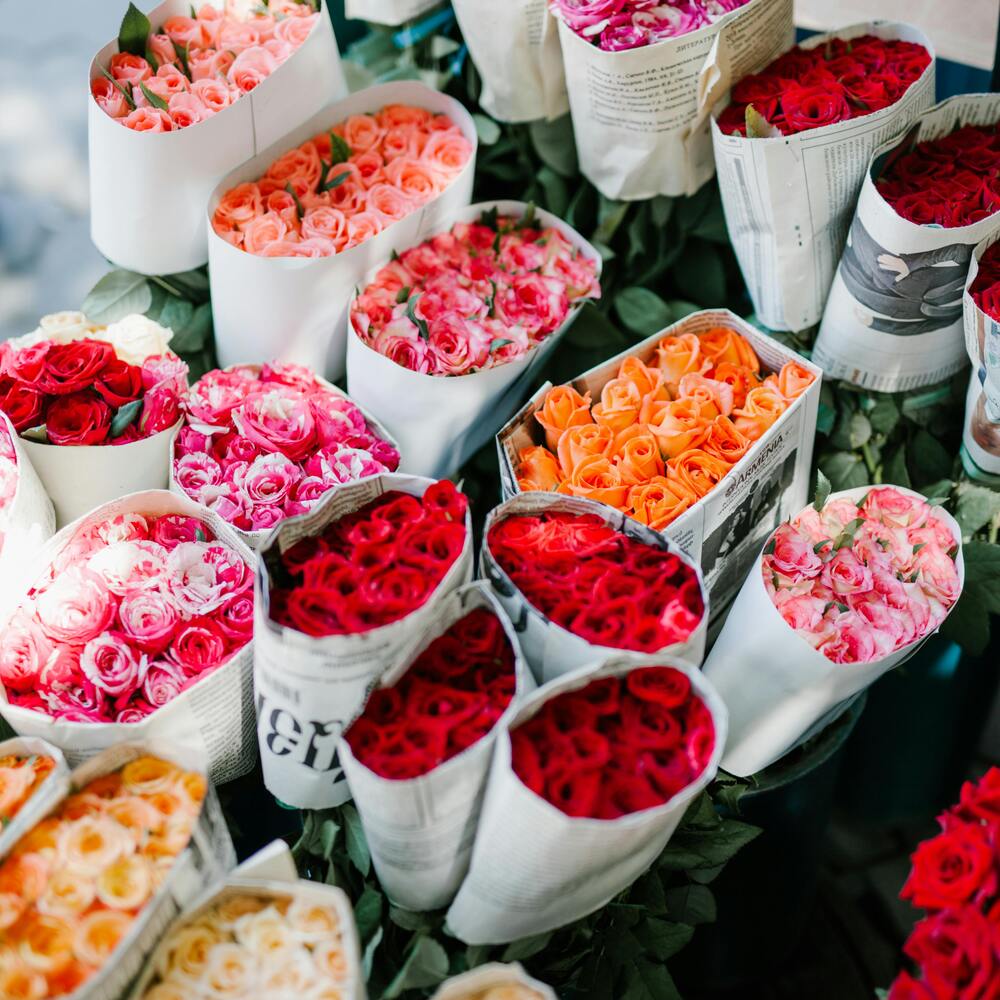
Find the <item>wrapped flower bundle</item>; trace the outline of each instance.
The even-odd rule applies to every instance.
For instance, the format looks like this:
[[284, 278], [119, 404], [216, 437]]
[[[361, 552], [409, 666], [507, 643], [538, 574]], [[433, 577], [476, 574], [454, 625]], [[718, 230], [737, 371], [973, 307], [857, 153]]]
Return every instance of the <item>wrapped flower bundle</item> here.
[[12, 437], [10, 427], [7, 421], [0, 421], [0, 553], [2, 553], [4, 543], [9, 527], [18, 485], [19, 474], [16, 449]]
[[301, 366], [277, 365], [241, 366], [209, 372], [193, 386], [182, 403], [186, 421], [174, 440], [172, 482], [181, 492], [210, 508], [257, 544], [282, 518], [306, 512], [329, 490], [344, 483], [398, 468], [400, 453], [384, 431], [339, 390]]
[[994, 242], [984, 250], [978, 260], [978, 272], [969, 287], [969, 293], [976, 306], [991, 319], [1000, 323], [1000, 243]]
[[914, 928], [902, 949], [915, 966], [916, 976], [907, 971], [901, 972], [888, 991], [888, 1000], [922, 1000], [926, 997], [954, 1000], [991, 997], [1000, 981], [1000, 953], [996, 945], [996, 921], [1000, 899], [1000, 769], [992, 767], [979, 781], [962, 784], [959, 802], [937, 818], [942, 832], [919, 845], [911, 858], [912, 869], [900, 896], [928, 913]]
[[91, 94], [103, 112], [132, 130], [147, 132], [166, 132], [193, 126], [221, 111], [258, 86], [307, 39], [320, 16], [313, 0], [275, 0], [244, 12], [228, 1], [222, 8], [205, 2], [199, 9], [191, 8], [191, 16], [177, 15], [168, 18], [153, 32], [148, 20], [131, 3], [122, 25], [118, 52], [112, 55], [107, 66], [91, 82]]
[[17, 815], [22, 808], [58, 765], [55, 757], [43, 753], [23, 754], [12, 753], [0, 755], [0, 825], [6, 828]]
[[547, 986], [529, 977], [519, 964], [486, 963], [458, 976], [447, 979], [433, 995], [431, 1000], [556, 1000], [554, 992]]
[[407, 104], [389, 104], [370, 114], [355, 114], [278, 157], [259, 180], [240, 184], [223, 194], [211, 216], [215, 234], [246, 253], [268, 257], [319, 257], [335, 255], [358, 245], [428, 203], [450, 186], [473, 155], [473, 147], [450, 116]]

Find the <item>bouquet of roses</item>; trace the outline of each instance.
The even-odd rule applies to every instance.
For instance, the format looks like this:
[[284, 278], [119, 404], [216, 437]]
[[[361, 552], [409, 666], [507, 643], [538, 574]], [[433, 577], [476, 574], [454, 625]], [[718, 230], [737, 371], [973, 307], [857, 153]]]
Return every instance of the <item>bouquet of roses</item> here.
[[470, 206], [451, 228], [400, 254], [376, 273], [351, 304], [347, 371], [349, 388], [360, 402], [382, 415], [403, 446], [407, 471], [434, 476], [448, 474], [456, 469], [509, 418], [525, 386], [571, 323], [585, 299], [599, 297], [600, 255], [575, 232], [551, 215], [519, 202], [497, 202]]
[[170, 434], [180, 419], [180, 400], [187, 387], [187, 366], [168, 349], [172, 332], [144, 316], [134, 314], [107, 326], [92, 325], [82, 313], [62, 313], [44, 317], [35, 332], [0, 344], [0, 402], [53, 503], [59, 523], [64, 524], [101, 503], [138, 490], [166, 486], [169, 465], [167, 457]]
[[[712, 130], [715, 157], [728, 229], [758, 317], [770, 329], [799, 330], [819, 323], [862, 183], [876, 144], [895, 142], [934, 101], [934, 55], [924, 34], [905, 24], [880, 22], [860, 25], [813, 37], [785, 52], [767, 66], [732, 83], [729, 103], [716, 112]], [[759, 211], [747, 212], [747, 190], [758, 191], [763, 200]]]
[[973, 251], [963, 299], [964, 328], [966, 349], [972, 364], [967, 400], [962, 456], [966, 470], [973, 477], [995, 486], [994, 478], [1000, 476], [1000, 244], [1000, 233], [994, 233], [983, 240]]
[[[167, 735], [179, 743], [201, 747], [216, 779], [235, 777], [252, 765], [252, 753], [241, 735], [243, 719], [254, 711], [241, 689], [251, 670], [250, 642], [253, 630], [253, 555], [220, 518], [191, 502], [162, 491], [149, 491], [105, 505], [59, 532], [41, 553], [42, 571], [5, 625], [5, 641], [0, 652], [0, 678], [5, 692], [0, 714], [22, 735], [46, 737], [75, 760], [123, 740]], [[225, 725], [203, 711], [208, 704], [227, 704]]]
[[450, 483], [385, 473], [328, 492], [309, 513], [280, 524], [260, 553], [255, 624], [255, 690], [258, 706], [258, 736], [266, 787], [284, 802], [307, 808], [326, 808], [346, 800], [348, 793], [337, 766], [336, 750], [342, 727], [361, 711], [369, 688], [437, 618], [440, 601], [472, 576], [472, 533], [467, 498]]
[[707, 623], [707, 598], [699, 570], [666, 538], [596, 502], [532, 493], [513, 498], [492, 511], [487, 517], [481, 559], [483, 576], [488, 579], [512, 621], [517, 623], [522, 650], [540, 683], [617, 652], [628, 650], [680, 657], [697, 664], [703, 656]]
[[487, 963], [468, 972], [445, 981], [433, 995], [431, 1000], [557, 1000], [551, 988], [529, 977], [518, 963], [507, 964]]
[[[543, 933], [593, 912], [630, 884], [661, 853], [692, 799], [714, 777], [726, 738], [726, 709], [700, 672], [683, 661], [667, 661], [659, 657], [619, 656], [598, 667], [589, 666], [554, 680], [527, 698], [499, 737], [472, 854], [470, 871], [447, 915], [448, 928], [469, 944], [499, 943]], [[517, 908], [508, 905], [511, 884], [519, 887]], [[512, 837], [512, 830], [530, 831], [529, 838]]]
[[383, 428], [334, 386], [298, 365], [241, 366], [209, 372], [194, 385], [181, 404], [186, 420], [174, 438], [171, 483], [176, 490], [202, 504], [231, 524], [251, 547], [258, 547], [273, 527], [285, 517], [308, 512], [324, 493], [344, 483], [383, 472], [395, 471], [399, 463], [399, 450]]
[[848, 238], [825, 310], [812, 359], [831, 377], [846, 379], [874, 390], [894, 392], [936, 383], [960, 370], [966, 363], [962, 317], [964, 288], [974, 247], [995, 229], [1000, 208], [1000, 186], [991, 177], [1000, 164], [1000, 97], [982, 94], [951, 98], [932, 109], [902, 142], [881, 146], [866, 174]]
[[435, 910], [450, 903], [468, 868], [471, 843], [468, 832], [475, 827], [497, 732], [533, 683], [520, 656], [513, 628], [487, 586], [477, 581], [450, 594], [439, 603], [436, 614], [413, 648], [384, 674], [359, 715], [346, 730], [338, 754], [361, 817], [379, 881], [394, 904], [416, 911]]
[[892, 486], [848, 490], [817, 501], [773, 533], [730, 612], [703, 669], [730, 709], [730, 738], [722, 766], [733, 774], [748, 775], [772, 763], [826, 716], [911, 655], [928, 635], [937, 630], [961, 594], [964, 576], [960, 528], [949, 514], [928, 504], [918, 493]]
[[62, 753], [58, 748], [40, 739], [14, 737], [0, 743], [0, 856], [5, 855], [17, 840], [40, 819], [66, 791], [69, 773]]
[[996, 924], [1000, 903], [1000, 769], [993, 767], [977, 781], [962, 784], [959, 802], [937, 818], [942, 833], [920, 844], [911, 858], [912, 869], [900, 895], [927, 913], [915, 926], [903, 949], [916, 968], [916, 976], [902, 970], [888, 991], [888, 1000], [972, 1000], [994, 996], [1000, 977], [1000, 949], [997, 945]]
[[419, 240], [429, 220], [441, 218], [470, 201], [476, 148], [475, 124], [459, 102], [414, 82], [398, 82], [369, 88], [331, 105], [223, 179], [208, 204], [210, 273], [216, 340], [221, 364], [260, 363], [273, 358], [299, 363], [336, 379], [343, 371], [346, 325], [343, 321], [344, 303], [374, 265]]

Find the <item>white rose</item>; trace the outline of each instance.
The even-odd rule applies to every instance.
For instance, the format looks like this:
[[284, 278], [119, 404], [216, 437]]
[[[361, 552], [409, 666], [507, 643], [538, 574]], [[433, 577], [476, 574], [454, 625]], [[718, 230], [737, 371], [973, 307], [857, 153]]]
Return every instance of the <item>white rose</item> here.
[[137, 314], [132, 314], [106, 327], [99, 338], [112, 344], [118, 357], [122, 360], [134, 365], [140, 365], [147, 357], [161, 355], [167, 352], [173, 332], [145, 316]]
[[50, 339], [62, 342], [66, 342], [87, 336], [96, 329], [101, 328], [90, 323], [84, 313], [77, 311], [62, 311], [44, 316], [39, 320], [39, 331], [43, 333]]

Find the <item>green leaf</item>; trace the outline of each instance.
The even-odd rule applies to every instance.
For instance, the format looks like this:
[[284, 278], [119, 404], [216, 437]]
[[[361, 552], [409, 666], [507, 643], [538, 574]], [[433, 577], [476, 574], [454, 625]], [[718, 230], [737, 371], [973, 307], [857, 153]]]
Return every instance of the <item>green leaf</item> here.
[[362, 957], [362, 965], [363, 975], [366, 981], [370, 979], [371, 975], [375, 952], [382, 941], [384, 932], [382, 927], [377, 927], [373, 935], [365, 946]]
[[682, 829], [676, 833], [661, 856], [660, 863], [672, 870], [684, 870], [715, 866], [730, 860], [740, 849], [759, 835], [761, 830], [755, 826], [731, 819], [724, 819], [718, 828], [710, 833], [688, 832]]
[[636, 286], [623, 289], [617, 296], [614, 303], [617, 315], [626, 327], [642, 337], [646, 337], [661, 330], [673, 321], [671, 309], [657, 294], [646, 288]]
[[[655, 918], [639, 920], [631, 932], [647, 954], [661, 962], [666, 961], [689, 943], [694, 932], [694, 926]], [[701, 887], [695, 887], [707, 893], [711, 895], [710, 891]]]
[[139, 86], [144, 96], [151, 106], [162, 111], [168, 111], [169, 107], [167, 101], [157, 95], [148, 88], [144, 82], [140, 82]]
[[478, 140], [481, 145], [491, 146], [498, 142], [501, 136], [502, 132], [500, 127], [495, 120], [485, 115], [478, 113], [474, 113], [473, 118], [475, 126]]
[[626, 991], [621, 994], [621, 1000], [681, 1000], [681, 995], [678, 990], [665, 966], [641, 957], [628, 970], [630, 977]]
[[921, 427], [914, 435], [911, 446], [908, 451], [909, 466], [913, 476], [913, 481], [917, 488], [932, 482], [950, 477], [954, 462], [954, 458], [936, 438]]
[[489, 345], [489, 352], [491, 353], [502, 348], [503, 347], [513, 343], [512, 340], [504, 338], [494, 338]]
[[121, 269], [116, 269], [104, 275], [93, 287], [85, 298], [81, 308], [87, 317], [95, 323], [107, 325], [135, 313], [144, 314], [151, 305], [152, 297], [149, 282], [145, 276]]
[[1000, 493], [971, 483], [963, 482], [957, 486], [957, 503], [955, 516], [961, 527], [964, 535], [971, 536], [1000, 515]]
[[397, 294], [395, 300], [397, 304], [402, 304], [408, 300], [411, 290], [411, 286], [403, 286]]
[[359, 935], [362, 941], [367, 940], [379, 925], [383, 908], [383, 896], [370, 885], [366, 885], [362, 895], [354, 905], [354, 913]]
[[343, 807], [342, 814], [345, 824], [346, 847], [348, 855], [353, 865], [365, 876], [369, 874], [371, 863], [370, 851], [359, 814], [353, 805], [349, 804]]
[[134, 110], [136, 105], [131, 93], [128, 88], [114, 78], [114, 77], [106, 68], [102, 68], [101, 72], [106, 79], [108, 79], [123, 96], [130, 108]]
[[352, 150], [347, 142], [333, 131], [329, 133], [331, 145], [331, 154], [330, 167], [347, 162], [352, 154]]
[[781, 131], [773, 125], [750, 104], [746, 106], [745, 116], [746, 134], [748, 138], [773, 138], [782, 136]]
[[188, 47], [180, 44], [175, 40], [171, 39], [172, 46], [177, 57], [180, 61], [182, 65], [182, 71], [186, 77], [191, 78], [191, 73], [188, 60]]
[[721, 249], [705, 241], [697, 239], [689, 239], [685, 245], [673, 268], [674, 277], [679, 291], [686, 297], [707, 306], [714, 306], [727, 299], [727, 283]]
[[894, 399], [888, 397], [877, 401], [874, 407], [869, 411], [867, 415], [872, 427], [876, 432], [887, 435], [893, 432], [900, 419], [900, 411]]
[[552, 121], [541, 119], [531, 122], [528, 129], [532, 144], [537, 154], [544, 164], [561, 176], [574, 179], [578, 173], [578, 166], [575, 142], [570, 114], [566, 114]]
[[285, 191], [290, 194], [294, 202], [298, 218], [301, 220], [305, 213], [304, 207], [298, 197], [294, 188], [290, 182], [286, 182], [285, 187]]
[[118, 41], [118, 48], [120, 52], [132, 54], [138, 56], [144, 56], [147, 40], [151, 32], [151, 25], [148, 17], [130, 2], [120, 26]]
[[906, 464], [906, 453], [905, 446], [900, 445], [892, 453], [884, 464], [881, 478], [883, 483], [909, 488], [911, 484]]
[[201, 542], [205, 542], [207, 537], [204, 531], [201, 527], [197, 527], [195, 533], [195, 537], [196, 541]]
[[213, 330], [213, 317], [211, 303], [207, 302], [197, 306], [187, 324], [180, 328], [174, 327], [174, 337], [171, 341], [171, 349], [180, 354], [188, 354], [202, 350], [208, 342]]
[[683, 924], [695, 925], [714, 922], [717, 915], [716, 901], [712, 892], [705, 886], [694, 884], [668, 889], [666, 895], [671, 917]]
[[351, 176], [350, 172], [344, 172], [336, 176], [331, 180], [325, 182], [321, 187], [321, 191], [329, 191], [338, 187], [346, 181]]
[[382, 994], [383, 1000], [393, 1000], [409, 989], [436, 986], [447, 977], [449, 970], [449, 959], [444, 947], [437, 941], [427, 936], [420, 935], [416, 938], [408, 951], [406, 959], [399, 971]]
[[990, 635], [990, 612], [978, 590], [970, 587], [967, 579], [965, 589], [959, 600], [941, 626], [941, 635], [953, 642], [972, 655], [981, 655], [989, 645]]
[[429, 330], [426, 321], [416, 315], [415, 311], [415, 307], [420, 298], [420, 294], [410, 297], [407, 304], [406, 316], [417, 328], [420, 336], [425, 340], [429, 340]]
[[171, 340], [171, 348], [176, 350], [184, 348], [178, 348], [177, 339], [178, 334], [185, 329], [192, 319], [195, 311], [192, 303], [185, 299], [180, 299], [173, 296], [167, 296], [156, 318], [157, 322], [162, 326], [169, 328], [175, 335]]
[[392, 906], [390, 909], [390, 920], [395, 924], [405, 930], [412, 931], [421, 930], [427, 926], [427, 919], [424, 914], [408, 910], [398, 907]]
[[136, 399], [120, 407], [112, 419], [109, 433], [111, 438], [120, 437], [130, 425], [138, 419], [141, 412], [143, 403], [142, 399]]
[[819, 466], [830, 481], [834, 491], [839, 491], [869, 484], [868, 473], [863, 461], [859, 456], [849, 452], [838, 452], [823, 458], [819, 461]]
[[832, 489], [830, 481], [819, 468], [816, 473], [816, 483], [814, 497], [814, 507], [817, 512], [821, 512], [827, 501]]
[[551, 168], [547, 166], [543, 166], [536, 175], [536, 180], [544, 196], [544, 207], [554, 214], [560, 216], [564, 215], [569, 205], [570, 195], [566, 180]]
[[333, 852], [335, 841], [340, 828], [339, 824], [331, 818], [327, 818], [321, 823], [319, 834], [320, 845], [322, 852], [322, 857], [329, 860]]
[[522, 961], [542, 951], [548, 944], [553, 934], [549, 932], [514, 941], [504, 951], [501, 960], [505, 962]]

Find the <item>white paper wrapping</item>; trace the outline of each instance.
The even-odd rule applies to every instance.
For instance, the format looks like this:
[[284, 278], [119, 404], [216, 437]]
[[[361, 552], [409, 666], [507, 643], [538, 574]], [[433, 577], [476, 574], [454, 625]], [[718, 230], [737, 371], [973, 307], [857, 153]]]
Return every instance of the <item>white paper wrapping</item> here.
[[896, 157], [920, 142], [938, 139], [966, 125], [990, 125], [1000, 120], [1000, 94], [977, 94], [950, 98], [926, 113], [901, 142], [880, 146], [864, 178], [860, 197], [826, 307], [812, 357], [828, 377], [847, 380], [875, 391], [898, 392], [941, 381], [960, 370], [966, 362], [962, 315], [963, 294], [973, 249], [984, 237], [1000, 229], [1000, 212], [971, 225], [952, 228], [918, 224], [902, 219], [884, 199], [873, 183]]
[[[447, 914], [447, 928], [467, 944], [500, 944], [539, 934], [567, 924], [603, 906], [644, 872], [664, 849], [690, 802], [715, 776], [726, 737], [726, 707], [702, 673], [680, 660], [632, 654], [610, 659], [602, 665], [585, 667], [556, 679], [528, 698], [498, 737], [469, 872]], [[614, 820], [569, 817], [528, 789], [512, 771], [510, 730], [534, 716], [545, 701], [562, 692], [580, 688], [599, 676], [622, 676], [634, 668], [651, 665], [672, 666], [689, 676], [693, 689], [711, 712], [717, 736], [713, 753], [702, 775], [663, 805]]]
[[972, 468], [966, 468], [972, 478], [982, 480], [991, 477], [1000, 477], [1000, 421], [990, 420], [987, 414], [986, 397], [975, 371], [970, 374], [966, 398], [965, 421], [963, 431], [963, 462], [972, 461]]
[[22, 836], [26, 833], [56, 805], [68, 793], [70, 782], [70, 772], [62, 753], [58, 748], [41, 739], [17, 737], [0, 742], [0, 757], [11, 755], [24, 756], [47, 756], [54, 759], [55, 767], [34, 790], [11, 821], [5, 824], [0, 832], [0, 858], [4, 857]]
[[[704, 665], [704, 675], [713, 683], [729, 712], [729, 737], [722, 760], [722, 769], [739, 776], [751, 775], [779, 759], [819, 720], [913, 654], [927, 637], [919, 639], [884, 658], [868, 663], [834, 664], [787, 625], [765, 590], [759, 555]], [[935, 510], [952, 531], [959, 550], [956, 561], [960, 584], [964, 584], [964, 561], [961, 549], [961, 529], [950, 515], [939, 508]], [[842, 497], [858, 501], [875, 487], [866, 486], [831, 494], [828, 502]], [[899, 487], [893, 487], [906, 495], [923, 498], [921, 494]]]
[[339, 805], [351, 797], [336, 753], [341, 731], [361, 710], [370, 688], [419, 636], [423, 636], [437, 619], [439, 601], [472, 577], [472, 519], [466, 514], [466, 546], [428, 601], [405, 618], [363, 633], [316, 638], [273, 622], [269, 615], [269, 580], [266, 559], [270, 552], [282, 552], [301, 539], [318, 534], [327, 525], [393, 489], [421, 497], [433, 481], [399, 474], [383, 474], [340, 487], [325, 496], [310, 513], [285, 520], [276, 528], [261, 553], [255, 588], [254, 675], [258, 738], [265, 787], [282, 802], [302, 808], [319, 809]]
[[345, 16], [349, 19], [357, 19], [384, 25], [397, 26], [419, 17], [439, 4], [442, 0], [345, 0]]
[[[793, 43], [792, 0], [753, 0], [706, 27], [652, 45], [616, 52], [602, 51], [559, 22], [559, 32], [580, 170], [605, 196], [612, 199], [643, 200], [657, 195], [678, 196], [692, 194], [713, 176], [714, 166], [706, 112], [716, 91], [741, 76], [763, 66]], [[716, 43], [724, 38], [727, 43], [724, 49]], [[716, 54], [725, 51], [724, 62]]]
[[516, 630], [521, 648], [539, 684], [543, 684], [586, 665], [624, 654], [625, 650], [596, 645], [560, 626], [531, 605], [494, 558], [488, 543], [489, 531], [493, 525], [515, 515], [536, 515], [559, 512], [599, 517], [612, 528], [628, 537], [666, 552], [675, 553], [696, 574], [704, 604], [702, 620], [687, 641], [659, 649], [654, 655], [666, 657], [672, 660], [682, 659], [693, 666], [699, 666], [704, 656], [709, 612], [709, 600], [701, 570], [678, 546], [666, 537], [603, 503], [544, 491], [531, 491], [513, 496], [486, 515], [480, 561], [481, 576], [488, 581]]
[[970, 290], [979, 273], [980, 261], [984, 253], [1000, 239], [1000, 229], [982, 240], [973, 251], [963, 297], [963, 311], [966, 349], [973, 368], [973, 375], [983, 388], [985, 412], [989, 422], [1000, 422], [1000, 324], [980, 308], [973, 299]]
[[[346, 306], [355, 287], [372, 267], [440, 228], [441, 221], [471, 200], [477, 138], [473, 120], [460, 102], [414, 81], [381, 84], [358, 92], [326, 108], [223, 178], [208, 201], [209, 265], [216, 344], [220, 365], [275, 361], [300, 363], [334, 380], [344, 373], [346, 342]], [[371, 113], [393, 103], [405, 103], [448, 115], [472, 145], [472, 156], [450, 186], [427, 204], [356, 247], [325, 258], [266, 258], [245, 252], [215, 234], [210, 220], [221, 197], [234, 186], [259, 179], [280, 155], [354, 114]]]
[[483, 83], [479, 101], [484, 110], [500, 121], [517, 122], [556, 118], [570, 110], [557, 23], [548, 9], [547, 0], [510, 0], [501, 4], [490, 0], [453, 0], [454, 11], [470, 54]]
[[491, 988], [518, 985], [536, 990], [542, 1000], [558, 1000], [553, 990], [549, 987], [528, 976], [518, 963], [506, 964], [490, 963], [475, 968], [468, 972], [445, 981], [433, 995], [430, 1000], [467, 1000], [478, 997], [481, 992]]
[[354, 757], [346, 740], [342, 738], [337, 749], [352, 795], [359, 811], [379, 881], [392, 903], [412, 911], [436, 910], [450, 903], [467, 871], [496, 735], [516, 710], [522, 698], [536, 686], [519, 651], [517, 637], [503, 609], [484, 582], [476, 581], [451, 593], [437, 603], [434, 617], [402, 658], [382, 675], [379, 686], [390, 687], [400, 680], [420, 653], [436, 638], [475, 608], [485, 608], [499, 618], [515, 655], [516, 694], [492, 731], [469, 748], [418, 778], [394, 780], [381, 777]]
[[[933, 59], [922, 75], [893, 106], [862, 117], [795, 135], [765, 139], [723, 135], [714, 119], [710, 127], [727, 227], [758, 318], [770, 329], [802, 330], [819, 322], [846, 237], [853, 209], [874, 149], [897, 138], [934, 103], [935, 71], [934, 50], [925, 35], [910, 25], [879, 20], [808, 38], [801, 47], [813, 49], [833, 37], [848, 39], [868, 34], [887, 39], [900, 39], [925, 45]], [[733, 74], [734, 83], [744, 74]]]
[[[663, 533], [700, 566], [708, 589], [711, 616], [716, 619], [739, 588], [771, 529], [801, 509], [807, 500], [822, 373], [820, 369], [727, 310], [706, 310], [691, 315], [574, 379], [570, 384], [581, 393], [589, 392], [596, 401], [606, 383], [616, 376], [623, 359], [632, 355], [647, 363], [655, 363], [655, 347], [663, 337], [702, 332], [721, 326], [733, 328], [748, 340], [761, 361], [761, 375], [778, 371], [788, 360], [794, 360], [815, 375], [815, 381], [781, 416], [732, 469], [719, 486], [670, 524]], [[497, 435], [502, 492], [505, 500], [519, 492], [517, 477], [518, 456], [525, 447], [544, 442], [544, 435], [533, 415], [542, 405], [552, 383], [545, 383]]]
[[[220, 177], [274, 142], [289, 129], [348, 92], [326, 2], [320, 0], [319, 16], [309, 37], [276, 71], [226, 109], [195, 125], [166, 133], [139, 133], [110, 118], [90, 96], [88, 100], [91, 236], [100, 252], [118, 266], [146, 274], [170, 274], [202, 266], [208, 258], [204, 207]], [[167, 18], [191, 13], [188, 0], [166, 0], [149, 14], [154, 31]], [[91, 64], [89, 79], [98, 78], [118, 49], [116, 38], [99, 51]], [[214, 6], [223, 7], [221, 0], [212, 0]]]
[[[402, 367], [360, 340], [348, 318], [356, 296], [348, 309], [347, 336], [347, 387], [359, 404], [380, 415], [400, 443], [402, 472], [438, 478], [450, 475], [495, 434], [521, 402], [524, 393], [564, 333], [570, 328], [585, 300], [573, 304], [562, 325], [525, 356], [501, 366], [458, 376], [425, 375]], [[517, 201], [480, 202], [454, 213], [433, 232], [426, 232], [421, 240], [449, 230], [455, 223], [476, 221], [484, 211], [494, 208], [502, 215], [523, 216], [529, 206]], [[595, 262], [598, 279], [601, 272], [601, 255], [571, 227], [546, 211], [535, 209], [539, 226], [556, 228], [586, 258]], [[363, 290], [388, 261], [384, 261], [363, 278], [358, 290]]]
[[[61, 749], [70, 765], [77, 765], [103, 750], [130, 741], [161, 740], [193, 751], [216, 785], [250, 772], [255, 762], [252, 655], [252, 643], [248, 643], [225, 663], [139, 723], [85, 723], [54, 719], [45, 714], [8, 703], [6, 691], [0, 688], [0, 714], [19, 735], [45, 739]], [[160, 489], [132, 494], [105, 504], [60, 530], [39, 553], [30, 581], [33, 585], [78, 530], [123, 513], [139, 513], [151, 515], [180, 514], [202, 519], [221, 543], [236, 551], [252, 569], [255, 556], [225, 521], [195, 502]]]

